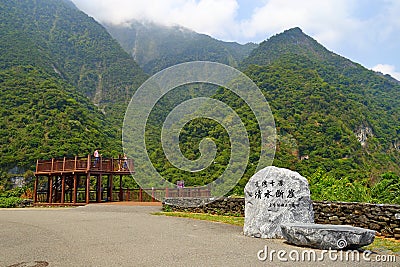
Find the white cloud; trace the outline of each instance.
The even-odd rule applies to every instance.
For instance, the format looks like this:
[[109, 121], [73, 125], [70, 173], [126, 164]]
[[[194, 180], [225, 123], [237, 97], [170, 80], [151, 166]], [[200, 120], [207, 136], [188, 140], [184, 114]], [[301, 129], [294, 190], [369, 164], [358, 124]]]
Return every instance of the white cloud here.
[[[120, 24], [133, 19], [150, 21], [166, 25], [180, 25], [201, 33], [205, 33], [219, 39], [243, 42], [252, 41], [259, 42], [274, 34], [278, 33], [293, 27], [299, 26], [306, 32], [328, 47], [337, 47], [340, 42], [357, 42], [359, 47], [365, 44], [358, 36], [367, 37], [372, 35], [381, 38], [393, 32], [391, 28], [385, 27], [375, 21], [361, 21], [353, 16], [353, 11], [359, 9], [365, 3], [360, 0], [309, 0], [305, 1], [291, 0], [273, 0], [253, 1], [227, 0], [100, 0], [72, 0], [80, 9], [102, 22]], [[380, 20], [387, 19], [389, 25], [400, 23], [397, 16], [400, 6], [396, 0], [384, 0], [386, 8], [384, 14], [380, 15]], [[247, 17], [238, 17], [238, 8], [249, 9], [249, 5], [255, 7], [251, 16]], [[376, 29], [377, 34], [371, 33], [365, 34], [366, 25], [370, 30], [372, 25], [379, 25], [380, 30]]]
[[225, 31], [226, 25], [234, 23], [234, 19], [238, 6], [237, 2], [234, 0], [222, 0], [218, 1], [210, 0], [202, 0], [198, 2], [188, 1], [182, 6], [172, 11], [169, 15], [169, 20], [174, 23], [193, 29], [196, 31], [209, 34], [215, 36], [220, 34]]
[[205, 33], [218, 39], [243, 43], [250, 41], [260, 42], [276, 34], [293, 27], [300, 27], [303, 31], [334, 52], [369, 67], [376, 65], [381, 62], [400, 66], [400, 55], [397, 51], [400, 43], [400, 22], [398, 14], [400, 13], [400, 0], [302, 0], [198, 0], [72, 0], [79, 8], [99, 21], [120, 24], [133, 19], [156, 22], [165, 25], [180, 25], [201, 33]]
[[[290, 0], [268, 0], [262, 5], [253, 1], [248, 4], [261, 7], [254, 9], [251, 17], [246, 18], [238, 17], [239, 4], [237, 0], [110, 0], [73, 0], [78, 7], [101, 22], [120, 24], [132, 19], [152, 21], [163, 25], [181, 25], [201, 33], [205, 33], [219, 39], [243, 42], [252, 41], [260, 42], [272, 35], [293, 27], [298, 26], [321, 42], [331, 44], [342, 40], [346, 32], [355, 31], [358, 27], [357, 22], [349, 17], [349, 10], [355, 0], [310, 0], [306, 1]], [[242, 0], [241, 5], [246, 5]]]
[[133, 1], [129, 0], [73, 0], [77, 7], [96, 19], [101, 22], [120, 24], [124, 23], [133, 19], [150, 21], [165, 25], [180, 25], [199, 32], [215, 36], [224, 36], [221, 33], [225, 32], [227, 25], [233, 24], [236, 13], [239, 6], [236, 0], [202, 0], [198, 1], [192, 0], [171, 0], [167, 1], [161, 0], [137, 0]]
[[353, 1], [339, 0], [326, 0], [322, 1], [318, 0], [301, 1], [295, 0], [268, 0], [264, 6], [255, 10], [251, 18], [241, 23], [244, 35], [250, 38], [255, 37], [263, 33], [278, 33], [290, 28], [298, 26], [308, 33], [312, 35], [320, 42], [327, 44], [335, 44], [343, 40], [347, 32], [353, 31], [359, 27], [359, 23], [350, 16], [350, 12]]
[[379, 64], [374, 67], [371, 69], [377, 72], [380, 72], [384, 74], [388, 74], [392, 76], [394, 78], [400, 81], [400, 72], [398, 71], [396, 71], [395, 66], [386, 64]]

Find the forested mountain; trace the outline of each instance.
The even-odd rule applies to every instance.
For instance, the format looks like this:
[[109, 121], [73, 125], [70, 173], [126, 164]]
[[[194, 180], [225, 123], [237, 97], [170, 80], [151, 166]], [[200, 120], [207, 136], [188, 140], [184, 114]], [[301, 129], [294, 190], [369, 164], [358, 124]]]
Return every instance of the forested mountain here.
[[199, 60], [206, 61], [213, 61], [237, 67], [238, 65], [257, 45], [253, 43], [243, 45], [233, 42], [225, 42], [217, 40], [207, 35], [197, 33], [188, 29], [178, 26], [167, 27], [148, 22], [144, 23], [133, 20], [130, 24], [119, 25], [105, 24], [105, 26], [113, 37], [117, 40], [126, 51], [131, 54], [141, 67], [148, 73], [153, 74], [167, 67], [180, 63]]
[[[278, 135], [275, 165], [295, 170], [310, 179], [313, 194], [325, 199], [325, 192], [330, 192], [330, 199], [340, 193], [322, 189], [320, 181], [328, 181], [330, 188], [335, 188], [337, 180], [344, 186], [362, 185], [343, 190], [350, 195], [346, 199], [357, 200], [357, 190], [378, 185], [373, 197], [380, 200], [387, 195], [387, 202], [400, 203], [400, 184], [397, 177], [387, 173], [400, 174], [400, 83], [391, 77], [373, 72], [360, 65], [329, 51], [298, 28], [291, 29], [270, 38], [259, 45], [228, 43], [178, 27], [171, 28], [133, 22], [130, 27], [106, 26], [113, 36], [102, 26], [66, 0], [0, 0], [0, 113], [2, 117], [0, 135], [0, 168], [3, 174], [18, 166], [22, 171], [33, 167], [37, 158], [84, 155], [99, 147], [105, 156], [115, 156], [121, 152], [121, 126], [126, 106], [136, 88], [148, 77], [140, 67], [150, 74], [177, 63], [195, 60], [208, 60], [237, 66], [259, 86], [270, 105], [274, 116]], [[251, 153], [247, 171], [233, 192], [240, 195], [249, 177], [254, 173], [260, 150], [260, 137], [255, 119], [247, 105], [237, 96], [222, 88], [196, 84], [179, 88], [165, 95], [156, 105], [150, 117], [146, 141], [150, 156], [156, 168], [171, 182], [184, 179], [187, 186], [207, 183], [218, 177], [226, 168], [230, 156], [229, 137], [222, 126], [209, 119], [197, 119], [185, 124], [180, 137], [182, 153], [191, 160], [200, 157], [198, 146], [202, 138], [209, 137], [217, 144], [217, 157], [210, 168], [194, 173], [190, 173], [176, 169], [166, 159], [159, 139], [163, 120], [176, 105], [190, 98], [206, 96], [221, 100], [233, 108], [242, 119], [250, 137]], [[384, 172], [388, 178], [380, 181]]]
[[146, 75], [136, 63], [107, 32], [104, 27], [75, 7], [69, 0], [0, 0], [0, 108], [2, 119], [0, 141], [0, 168], [3, 173], [17, 166], [22, 171], [33, 166], [37, 158], [49, 158], [55, 156], [87, 155], [97, 147], [103, 150], [104, 155], [118, 155], [121, 151], [121, 126], [126, 106], [137, 87], [146, 79]]
[[[321, 181], [324, 177], [331, 182], [335, 180], [347, 181], [348, 184], [361, 184], [364, 189], [379, 181], [382, 174], [390, 172], [400, 174], [400, 124], [400, 87], [398, 82], [391, 77], [378, 74], [327, 50], [313, 39], [305, 34], [298, 28], [294, 28], [272, 37], [259, 45], [241, 64], [241, 69], [260, 87], [271, 107], [275, 120], [278, 135], [276, 155], [274, 165], [298, 171], [307, 177], [313, 177], [318, 174]], [[197, 148], [201, 139], [208, 136], [216, 142], [218, 151], [215, 164], [208, 169], [197, 173], [186, 173], [176, 169], [163, 158], [161, 146], [156, 146], [153, 138], [151, 143], [152, 158], [159, 171], [172, 180], [184, 177], [187, 184], [211, 181], [213, 177], [218, 177], [229, 161], [229, 138], [221, 127], [209, 119], [197, 119], [184, 127], [181, 137], [182, 142], [181, 149], [188, 158], [195, 159], [200, 156]], [[248, 129], [251, 139], [251, 161], [243, 178], [233, 191], [239, 194], [254, 171], [254, 164], [258, 159], [260, 138], [254, 129], [255, 120], [243, 101], [227, 90], [219, 90], [213, 97], [227, 103], [236, 110]], [[391, 188], [398, 188], [399, 181], [391, 180], [394, 184]], [[394, 198], [400, 201], [399, 196], [394, 193]], [[352, 192], [350, 189], [340, 193]], [[385, 182], [389, 189], [389, 182]], [[361, 196], [354, 194], [355, 198]]]
[[82, 94], [77, 93], [75, 89], [69, 84], [60, 79], [53, 77], [41, 69], [33, 66], [17, 66], [4, 70], [0, 70], [0, 112], [2, 119], [0, 123], [0, 162], [3, 171], [16, 167], [22, 170], [33, 167], [37, 159], [44, 159], [54, 157], [86, 155], [96, 148], [104, 149], [105, 155], [117, 154], [120, 150], [118, 131], [112, 127], [103, 114]]
[[[310, 37], [305, 35], [298, 27], [277, 35], [260, 44], [243, 63], [246, 73], [262, 88], [274, 111], [279, 132], [283, 136], [289, 134], [298, 143], [297, 158], [310, 158], [309, 162], [327, 161], [331, 164], [335, 162], [357, 166], [345, 168], [342, 164], [325, 167], [330, 171], [348, 173], [352, 170], [360, 174], [359, 167], [370, 175], [385, 170], [392, 170], [399, 173], [400, 111], [400, 87], [398, 82], [390, 77], [380, 75], [327, 50]], [[303, 163], [299, 165], [309, 165]]]
[[296, 170], [309, 178], [314, 199], [400, 203], [400, 96], [400, 83], [388, 75], [384, 75], [369, 70], [360, 65], [329, 51], [298, 28], [294, 28], [272, 37], [259, 45], [242, 64], [243, 70], [263, 91], [272, 108], [276, 123], [278, 135], [277, 151], [274, 165], [286, 167]]
[[8, 68], [12, 66], [27, 65], [38, 67], [68, 82], [76, 87], [78, 91], [86, 95], [95, 104], [105, 112], [107, 116], [115, 116], [122, 118], [123, 114], [119, 114], [124, 109], [115, 109], [115, 104], [128, 103], [133, 92], [144, 80], [145, 76], [140, 68], [135, 62], [108, 33], [104, 28], [93, 19], [77, 9], [70, 1], [42, 0], [33, 1], [29, 0], [1, 0], [0, 5], [0, 14], [1, 18], [0, 31], [0, 45], [1, 49], [0, 62], [0, 68]]

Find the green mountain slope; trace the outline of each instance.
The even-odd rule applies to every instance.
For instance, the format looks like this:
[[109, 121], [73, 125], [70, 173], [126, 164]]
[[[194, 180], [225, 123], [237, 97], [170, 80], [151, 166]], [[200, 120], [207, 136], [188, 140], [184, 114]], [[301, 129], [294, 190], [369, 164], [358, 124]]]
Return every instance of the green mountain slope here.
[[257, 45], [251, 43], [244, 45], [232, 42], [223, 42], [206, 35], [197, 33], [179, 26], [171, 27], [162, 26], [151, 23], [142, 23], [134, 21], [129, 25], [118, 26], [109, 24], [105, 26], [113, 37], [117, 40], [126, 51], [131, 54], [134, 58], [147, 73], [155, 73], [167, 67], [180, 63], [199, 60], [218, 62], [236, 67], [240, 61], [248, 55]]
[[125, 109], [134, 91], [147, 77], [130, 55], [126, 53], [101, 25], [79, 10], [69, 0], [8, 0], [0, 2], [0, 97], [2, 120], [0, 139], [0, 171], [6, 172], [17, 167], [22, 171], [33, 167], [37, 158], [46, 158], [57, 156], [87, 155], [97, 147], [101, 148], [104, 155], [115, 156], [121, 153], [121, 127]]
[[[399, 140], [398, 123], [400, 113], [398, 101], [394, 95], [389, 92], [383, 93], [378, 97], [372, 97], [375, 91], [367, 86], [354, 84], [349, 78], [343, 77], [338, 80], [328, 82], [318, 71], [329, 71], [323, 63], [317, 69], [313, 68], [314, 63], [303, 57], [291, 57], [287, 56], [267, 66], [250, 66], [246, 72], [258, 85], [262, 89], [272, 108], [276, 121], [277, 129], [282, 142], [277, 154], [276, 164], [301, 170], [305, 174], [311, 174], [318, 168], [322, 168], [339, 178], [351, 175], [353, 179], [359, 177], [374, 177], [389, 170], [399, 173], [399, 150], [396, 144]], [[384, 88], [387, 78], [376, 77], [374, 86]]]
[[70, 1], [40, 0], [33, 1], [27, 0], [0, 1], [0, 16], [2, 17], [0, 25], [0, 45], [1, 49], [0, 62], [0, 68], [22, 65], [31, 65], [39, 67], [62, 78], [76, 87], [78, 91], [83, 93], [109, 116], [122, 118], [123, 108], [115, 109], [114, 104], [120, 105], [129, 101], [133, 91], [143, 82], [146, 77], [132, 58], [127, 55], [119, 45], [100, 24], [76, 8]]
[[[306, 35], [298, 28], [294, 28], [271, 38], [256, 48], [244, 62], [244, 66], [255, 65], [263, 67], [280, 67], [279, 74], [284, 76], [294, 72], [300, 76], [293, 79], [281, 81], [280, 91], [274, 93], [287, 95], [284, 90], [294, 87], [290, 84], [294, 82], [304, 90], [297, 90], [303, 94], [301, 98], [297, 98], [296, 92], [290, 92], [289, 97], [294, 103], [289, 106], [298, 105], [302, 99], [305, 103], [322, 94], [331, 94], [324, 98], [324, 102], [317, 102], [317, 111], [324, 113], [332, 113], [332, 110], [338, 110], [335, 115], [339, 118], [345, 116], [345, 121], [355, 134], [362, 128], [372, 128], [370, 135], [380, 138], [379, 142], [386, 150], [397, 149], [398, 137], [400, 100], [399, 95], [400, 87], [398, 82], [389, 76], [383, 76], [367, 69], [358, 64], [333, 53], [327, 50], [310, 37]], [[352, 109], [347, 102], [351, 102], [360, 107]], [[246, 69], [254, 77], [254, 71], [251, 66]], [[317, 84], [317, 90], [311, 91], [313, 84]], [[270, 95], [272, 99], [279, 99], [279, 95], [275, 94], [276, 98]], [[329, 103], [336, 99], [342, 99], [336, 103]], [[267, 80], [262, 77], [262, 83], [267, 84]], [[303, 107], [314, 108], [310, 104], [305, 106]], [[362, 142], [364, 146], [368, 146], [368, 142]], [[283, 105], [279, 110], [284, 109]], [[275, 85], [270, 87], [280, 87]], [[255, 72], [260, 73], [259, 69]], [[277, 83], [272, 81], [271, 84]]]
[[[125, 49], [119, 45], [102, 26], [76, 8], [70, 1], [44, 0], [2, 0], [0, 5], [0, 113], [3, 119], [0, 123], [0, 171], [5, 172], [16, 167], [23, 169], [32, 168], [37, 158], [60, 156], [85, 155], [99, 146], [105, 156], [121, 153], [120, 129], [126, 106], [135, 90], [147, 76], [135, 62], [131, 55], [150, 73], [178, 63], [194, 60], [211, 60], [239, 67], [259, 86], [272, 108], [278, 132], [277, 150], [274, 165], [291, 168], [317, 182], [328, 177], [331, 184], [340, 179], [344, 186], [359, 183], [370, 187], [389, 171], [400, 175], [400, 83], [390, 77], [375, 73], [328, 50], [296, 27], [272, 37], [259, 45], [249, 44], [244, 46], [234, 43], [225, 43], [178, 27], [166, 28], [150, 25], [134, 24], [131, 28], [106, 27]], [[242, 100], [227, 90], [195, 84], [170, 92], [155, 106], [148, 125], [147, 142], [149, 154], [158, 170], [171, 182], [184, 179], [187, 186], [207, 183], [218, 177], [225, 169], [230, 157], [229, 137], [222, 127], [211, 119], [197, 119], [185, 124], [180, 137], [182, 153], [191, 160], [200, 157], [198, 146], [202, 138], [209, 137], [217, 144], [217, 157], [210, 168], [194, 173], [188, 173], [174, 168], [166, 159], [159, 141], [162, 121], [176, 105], [187, 99], [200, 96], [210, 96], [229, 104], [242, 118], [250, 137], [251, 153], [246, 173], [233, 191], [240, 194], [249, 177], [254, 173], [260, 150], [260, 137], [254, 116]], [[389, 201], [399, 203], [397, 175], [386, 175], [387, 179], [373, 192], [383, 195], [391, 189]], [[357, 198], [357, 192], [349, 190]]]
[[285, 54], [293, 54], [330, 62], [335, 61], [339, 64], [343, 64], [343, 60], [351, 66], [356, 64], [330, 51], [329, 51], [315, 40], [303, 33], [300, 28], [292, 28], [274, 36], [264, 41], [255, 49], [251, 52], [249, 56], [242, 61], [241, 65], [244, 66], [252, 64], [261, 65], [267, 65], [278, 59]]
[[32, 169], [37, 159], [45, 159], [53, 157], [71, 156], [78, 155], [84, 156], [93, 151], [96, 147], [102, 148], [109, 155], [119, 152], [117, 131], [108, 125], [105, 116], [83, 95], [76, 92], [74, 88], [60, 79], [52, 77], [40, 69], [30, 66], [19, 66], [0, 71], [0, 113], [2, 117], [0, 131], [0, 166], [3, 171], [18, 167], [22, 170], [28, 168]]
[[327, 50], [313, 39], [305, 34], [298, 28], [294, 28], [277, 35], [260, 44], [243, 63], [244, 70], [262, 89], [273, 110], [280, 139], [280, 143], [275, 164], [298, 169], [305, 174], [310, 174], [320, 167], [338, 178], [349, 177], [353, 180], [362, 177], [375, 179], [381, 174], [388, 171], [400, 173], [400, 150], [399, 146], [400, 134], [400, 87], [398, 82], [390, 77], [380, 75]]
[[[276, 155], [274, 165], [293, 169], [308, 177], [321, 173], [334, 180], [362, 183], [370, 186], [379, 180], [381, 175], [388, 172], [400, 173], [400, 149], [399, 145], [400, 127], [400, 87], [398, 82], [389, 77], [380, 75], [329, 51], [296, 28], [279, 34], [260, 44], [242, 64], [242, 69], [262, 90], [271, 107], [275, 119], [278, 135]], [[188, 184], [207, 183], [222, 172], [229, 160], [229, 140], [221, 127], [216, 122], [205, 119], [199, 119], [186, 125], [181, 136], [181, 149], [188, 158], [195, 159], [199, 157], [198, 145], [201, 139], [208, 136], [216, 142], [218, 150], [216, 164], [205, 170], [194, 174], [187, 173], [174, 169], [162, 156], [161, 147], [152, 142], [153, 160], [159, 171], [173, 181], [174, 177], [183, 177]], [[221, 90], [212, 97], [225, 102], [235, 109], [244, 122], [251, 140], [251, 156], [247, 171], [233, 192], [240, 194], [247, 181], [254, 172], [254, 164], [258, 159], [260, 141], [255, 119], [243, 101], [227, 90]]]

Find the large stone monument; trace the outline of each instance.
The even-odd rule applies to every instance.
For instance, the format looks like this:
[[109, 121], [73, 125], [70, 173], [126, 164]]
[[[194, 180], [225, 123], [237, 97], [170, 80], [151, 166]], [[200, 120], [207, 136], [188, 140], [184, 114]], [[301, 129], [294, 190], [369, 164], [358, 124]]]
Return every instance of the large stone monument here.
[[282, 238], [281, 224], [288, 223], [314, 223], [314, 216], [308, 183], [308, 181], [298, 173], [286, 169], [270, 166], [261, 170], [251, 177], [245, 188], [245, 215], [244, 234], [248, 236], [267, 238]]

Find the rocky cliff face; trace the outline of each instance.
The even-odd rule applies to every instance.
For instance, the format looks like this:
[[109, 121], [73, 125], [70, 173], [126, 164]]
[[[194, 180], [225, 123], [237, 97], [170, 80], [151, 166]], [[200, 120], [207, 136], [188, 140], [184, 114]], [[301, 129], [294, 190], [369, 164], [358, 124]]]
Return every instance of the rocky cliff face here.
[[393, 143], [393, 147], [395, 150], [399, 150], [400, 152], [400, 140], [395, 141]]
[[373, 133], [372, 128], [368, 126], [362, 125], [356, 130], [355, 134], [362, 147], [366, 147], [368, 138], [374, 136]]

